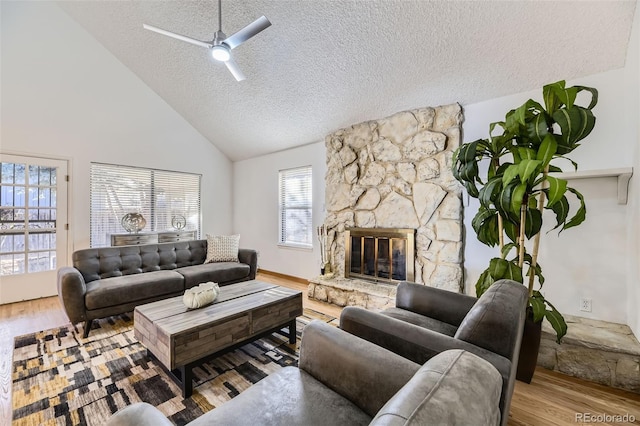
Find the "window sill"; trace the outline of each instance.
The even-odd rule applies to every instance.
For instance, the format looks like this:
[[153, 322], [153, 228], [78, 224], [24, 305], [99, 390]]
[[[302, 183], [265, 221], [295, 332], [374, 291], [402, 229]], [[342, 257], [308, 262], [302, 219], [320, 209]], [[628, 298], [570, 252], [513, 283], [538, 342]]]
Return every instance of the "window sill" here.
[[313, 250], [313, 246], [309, 245], [298, 244], [288, 243], [279, 243], [277, 244], [279, 248], [288, 249], [289, 249], [312, 252]]

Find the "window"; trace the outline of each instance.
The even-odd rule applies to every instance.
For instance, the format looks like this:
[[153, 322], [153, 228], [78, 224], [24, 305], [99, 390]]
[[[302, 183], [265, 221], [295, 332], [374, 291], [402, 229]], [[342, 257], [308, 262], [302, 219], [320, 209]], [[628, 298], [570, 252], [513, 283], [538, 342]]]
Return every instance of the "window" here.
[[307, 166], [299, 168], [279, 171], [279, 216], [280, 220], [279, 229], [279, 244], [312, 248], [312, 170], [311, 166]]
[[0, 275], [12, 275], [55, 270], [57, 265], [56, 248], [56, 233], [58, 226], [57, 190], [58, 168], [54, 166], [33, 164], [28, 158], [23, 162], [15, 162], [3, 161], [0, 165], [1, 169], [0, 180]]
[[147, 222], [141, 232], [157, 232], [173, 230], [178, 222], [186, 223], [183, 230], [196, 230], [196, 238], [200, 237], [200, 187], [201, 175], [188, 173], [141, 168], [97, 163], [91, 163], [90, 208], [91, 247], [102, 247], [110, 245], [110, 234], [126, 232], [121, 223], [122, 217], [128, 213], [141, 213]]

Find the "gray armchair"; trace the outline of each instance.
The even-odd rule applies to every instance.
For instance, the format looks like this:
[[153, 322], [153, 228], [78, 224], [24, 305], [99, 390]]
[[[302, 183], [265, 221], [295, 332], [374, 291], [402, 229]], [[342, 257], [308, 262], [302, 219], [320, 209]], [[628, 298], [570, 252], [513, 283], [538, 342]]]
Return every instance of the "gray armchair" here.
[[398, 354], [419, 364], [424, 363], [441, 352], [452, 349], [461, 349], [475, 354], [488, 361], [500, 372], [503, 382], [500, 405], [503, 426], [507, 423], [509, 408], [515, 384], [515, 379], [528, 299], [527, 289], [522, 284], [509, 280], [500, 280], [495, 283], [479, 299], [469, 296], [413, 283], [401, 282], [397, 288], [396, 307], [378, 313], [355, 307], [346, 307], [341, 314], [340, 328]]

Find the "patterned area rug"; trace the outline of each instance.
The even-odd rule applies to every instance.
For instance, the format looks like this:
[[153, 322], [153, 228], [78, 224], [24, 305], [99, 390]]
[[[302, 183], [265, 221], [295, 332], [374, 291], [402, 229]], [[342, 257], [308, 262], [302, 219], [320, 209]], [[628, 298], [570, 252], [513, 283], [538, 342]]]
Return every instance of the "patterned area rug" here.
[[88, 339], [82, 339], [82, 333], [69, 326], [17, 337], [13, 355], [13, 425], [102, 425], [117, 410], [133, 403], [143, 401], [154, 405], [176, 424], [183, 425], [230, 399], [268, 375], [286, 366], [297, 365], [301, 330], [312, 320], [316, 319], [336, 324], [335, 318], [305, 308], [303, 315], [297, 321], [298, 342], [294, 345], [288, 345], [288, 339], [276, 333], [249, 344], [194, 369], [194, 392], [190, 398], [183, 399], [179, 388], [156, 362], [149, 358], [144, 347], [134, 339], [132, 315], [123, 315], [94, 322], [94, 327]]

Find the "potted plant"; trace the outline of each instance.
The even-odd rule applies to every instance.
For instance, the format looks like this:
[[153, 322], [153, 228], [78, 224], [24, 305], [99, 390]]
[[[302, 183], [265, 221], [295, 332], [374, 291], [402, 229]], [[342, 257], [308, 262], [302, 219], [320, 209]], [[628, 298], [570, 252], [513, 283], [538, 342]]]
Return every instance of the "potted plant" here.
[[[538, 259], [540, 237], [543, 227], [543, 210], [547, 209], [555, 213], [555, 229], [562, 231], [578, 225], [586, 219], [586, 209], [584, 199], [581, 193], [567, 185], [567, 181], [553, 176], [553, 172], [563, 172], [558, 163], [568, 160], [577, 171], [577, 164], [567, 157], [592, 130], [595, 124], [595, 117], [591, 111], [597, 102], [597, 89], [582, 86], [566, 87], [563, 80], [543, 87], [544, 106], [530, 99], [521, 106], [508, 112], [503, 121], [491, 123], [489, 137], [464, 144], [455, 152], [453, 159], [453, 174], [464, 186], [470, 196], [479, 199], [480, 207], [471, 224], [480, 242], [492, 247], [499, 246], [500, 256], [490, 260], [488, 268], [481, 274], [476, 284], [476, 293], [479, 298], [495, 280], [507, 278], [526, 284], [529, 290], [528, 320], [534, 324], [533, 348], [527, 348], [526, 334], [532, 324], [525, 325], [525, 338], [522, 345], [519, 370], [527, 358], [534, 363], [529, 373], [518, 374], [519, 379], [530, 382], [536, 363], [539, 346], [542, 320], [546, 318], [555, 331], [559, 343], [568, 328], [563, 317], [540, 291], [545, 281]], [[590, 103], [586, 107], [576, 104], [577, 95], [584, 91], [591, 93]], [[570, 198], [578, 207], [571, 210]], [[527, 242], [531, 247], [530, 252], [526, 246]]]

